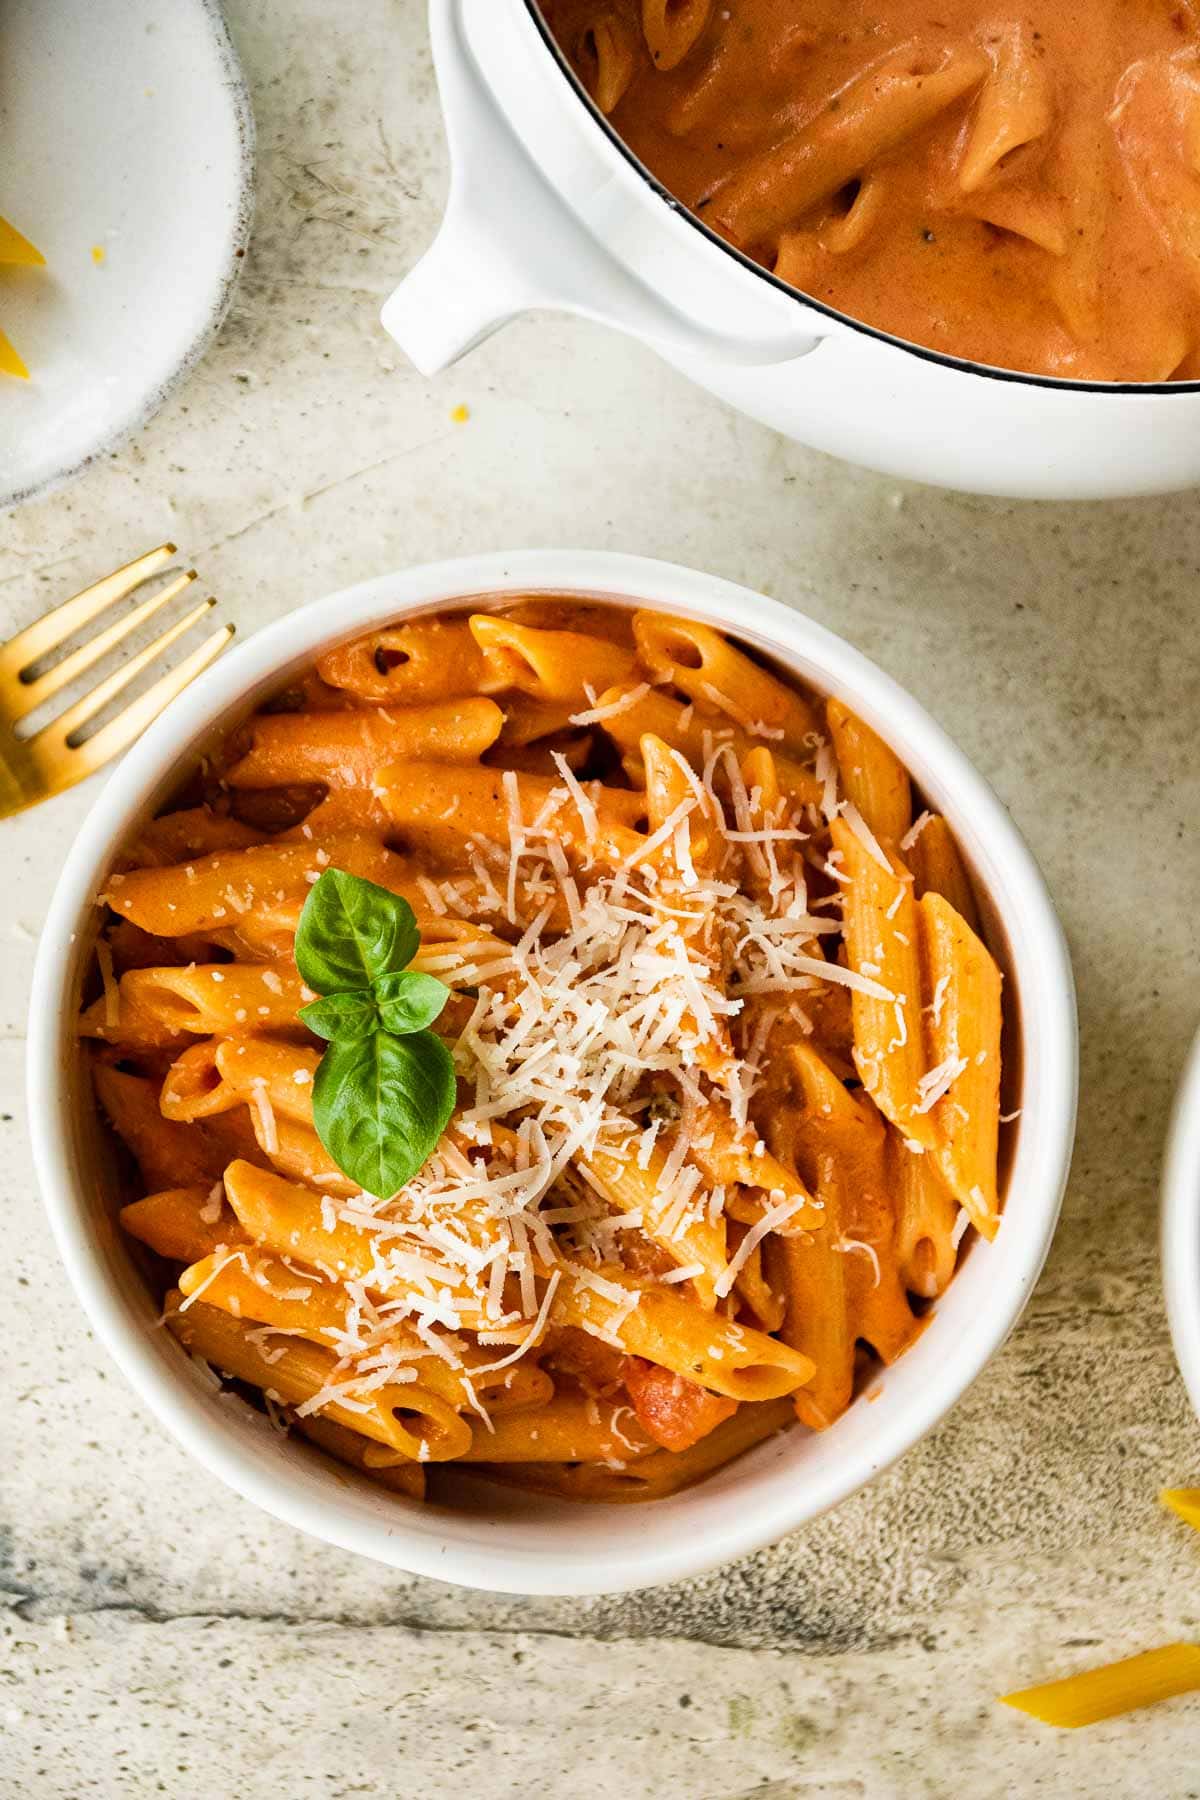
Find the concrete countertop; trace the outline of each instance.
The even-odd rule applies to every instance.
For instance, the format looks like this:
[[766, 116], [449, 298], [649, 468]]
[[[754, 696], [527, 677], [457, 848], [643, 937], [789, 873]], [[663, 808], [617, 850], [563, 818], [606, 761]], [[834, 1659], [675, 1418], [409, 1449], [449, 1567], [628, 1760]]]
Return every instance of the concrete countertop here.
[[1040, 858], [1071, 938], [1081, 998], [1084, 1087], [1074, 1177], [1050, 1263], [1017, 1334], [940, 1430], [868, 1490], [781, 1546], [697, 1582], [616, 1599], [531, 1601], [479, 1595], [391, 1573], [296, 1535], [217, 1485], [161, 1433], [87, 1332], [61, 1274], [34, 1188], [23, 1120], [21, 1053], [33, 945], [65, 851], [94, 794], [87, 787], [3, 827], [0, 1137], [6, 1223], [0, 1290], [0, 1796], [236, 1797], [469, 1792], [494, 1800], [531, 1792], [700, 1800], [926, 1796], [1186, 1796], [1200, 1792], [1200, 1697], [1080, 1734], [1055, 1734], [992, 1704], [999, 1691], [1200, 1631], [1200, 1541], [1156, 1504], [1159, 1487], [1200, 1482], [1200, 1435], [1172, 1362], [1157, 1269], [1157, 1177], [1169, 1100], [1200, 1010], [1195, 898], [1200, 889], [1197, 609], [1200, 509], [1195, 496], [1097, 507], [1010, 505], [908, 487], [820, 458], [731, 414], [629, 342], [556, 317], [521, 321], [433, 384], [407, 369], [376, 323], [380, 300], [433, 234], [445, 188], [445, 163], [420, 1], [235, 0], [229, 15], [255, 93], [260, 155], [258, 224], [230, 319], [202, 366], [137, 439], [59, 494], [0, 520], [0, 637], [138, 550], [171, 536], [246, 633], [331, 589], [390, 568], [485, 547], [584, 543], [692, 562], [775, 595], [843, 633], [921, 698], [993, 782]]

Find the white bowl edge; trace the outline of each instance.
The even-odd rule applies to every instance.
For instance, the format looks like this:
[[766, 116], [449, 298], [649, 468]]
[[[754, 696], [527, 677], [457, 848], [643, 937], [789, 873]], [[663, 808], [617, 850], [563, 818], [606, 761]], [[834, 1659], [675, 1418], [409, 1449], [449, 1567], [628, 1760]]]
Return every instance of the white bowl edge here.
[[[35, 1167], [61, 1256], [92, 1325], [138, 1393], [187, 1450], [229, 1485], [276, 1516], [339, 1546], [414, 1573], [497, 1591], [548, 1594], [616, 1592], [694, 1575], [774, 1541], [845, 1498], [914, 1444], [943, 1417], [1009, 1335], [1039, 1274], [1051, 1241], [1070, 1164], [1078, 1078], [1074, 988], [1065, 940], [1037, 866], [995, 794], [918, 703], [852, 647], [794, 610], [723, 580], [670, 564], [608, 552], [537, 550], [474, 556], [377, 577], [310, 605], [264, 629], [217, 664], [172, 705], [112, 776], [85, 823], [57, 886], [38, 951], [30, 1018], [27, 1085]], [[426, 611], [474, 595], [514, 596], [530, 590], [603, 595], [705, 617], [764, 649], [822, 690], [842, 693], [897, 749], [929, 796], [945, 807], [1005, 925], [1022, 971], [1023, 1121], [1009, 1179], [1005, 1222], [994, 1246], [978, 1245], [937, 1311], [941, 1318], [877, 1384], [882, 1398], [870, 1408], [869, 1444], [840, 1456], [844, 1422], [819, 1438], [789, 1432], [686, 1493], [643, 1507], [597, 1508], [522, 1501], [514, 1517], [415, 1507], [319, 1463], [306, 1448], [284, 1444], [238, 1402], [223, 1406], [153, 1323], [150, 1295], [123, 1293], [98, 1236], [83, 1173], [72, 1168], [72, 1032], [83, 928], [115, 845], [147, 807], [170, 790], [195, 741], [253, 690], [275, 685], [322, 647], [410, 611]], [[970, 1270], [988, 1257], [986, 1293]], [[953, 1328], [955, 1355], [941, 1354]]]

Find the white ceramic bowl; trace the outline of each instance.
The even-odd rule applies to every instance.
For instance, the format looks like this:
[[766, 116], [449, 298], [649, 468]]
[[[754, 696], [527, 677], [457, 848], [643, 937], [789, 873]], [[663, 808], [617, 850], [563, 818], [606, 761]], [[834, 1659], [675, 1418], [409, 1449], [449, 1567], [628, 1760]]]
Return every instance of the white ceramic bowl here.
[[1192, 1048], [1175, 1100], [1164, 1167], [1161, 1248], [1164, 1287], [1169, 1321], [1176, 1357], [1194, 1409], [1200, 1417], [1200, 1036]]
[[[112, 776], [87, 821], [57, 887], [39, 952], [31, 1010], [28, 1083], [32, 1136], [44, 1199], [68, 1273], [96, 1331], [151, 1409], [204, 1466], [275, 1515], [332, 1543], [413, 1572], [500, 1591], [559, 1594], [616, 1591], [692, 1575], [778, 1539], [862, 1486], [938, 1422], [1004, 1341], [1026, 1302], [1050, 1244], [1069, 1164], [1075, 1110], [1077, 1055], [1073, 984], [1065, 943], [1040, 874], [1002, 805], [940, 728], [904, 691], [848, 645], [776, 601], [697, 572], [632, 557], [591, 552], [532, 551], [480, 556], [381, 577], [309, 606], [265, 630], [214, 666], [168, 710]], [[1008, 973], [1008, 1004], [1019, 1016], [1022, 1056], [1012, 1060], [1008, 1104], [1021, 1107], [1007, 1181], [1004, 1219], [994, 1245], [974, 1245], [925, 1333], [896, 1366], [875, 1377], [873, 1404], [861, 1400], [826, 1434], [784, 1433], [688, 1492], [643, 1507], [572, 1506], [466, 1481], [461, 1507], [412, 1504], [321, 1458], [310, 1446], [280, 1439], [248, 1405], [215, 1393], [169, 1335], [152, 1327], [157, 1310], [113, 1221], [101, 1140], [72, 1028], [98, 918], [92, 901], [125, 834], [169, 797], [218, 726], [245, 713], [328, 646], [400, 616], [422, 614], [471, 595], [509, 596], [532, 591], [585, 593], [682, 612], [730, 629], [806, 683], [842, 697], [896, 747], [931, 804], [947, 814], [977, 880], [993, 948]]]

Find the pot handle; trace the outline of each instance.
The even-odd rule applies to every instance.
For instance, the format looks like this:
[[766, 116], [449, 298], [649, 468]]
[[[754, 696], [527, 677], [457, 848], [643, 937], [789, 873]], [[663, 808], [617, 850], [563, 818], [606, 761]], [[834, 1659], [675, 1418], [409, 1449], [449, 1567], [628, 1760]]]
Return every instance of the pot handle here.
[[[679, 310], [624, 265], [549, 184], [503, 116], [463, 34], [459, 7], [454, 0], [430, 0], [434, 50], [451, 154], [451, 189], [444, 220], [432, 247], [383, 304], [382, 324], [421, 373], [430, 377], [444, 370], [517, 315], [533, 309], [559, 309], [629, 333], [667, 351], [728, 365], [767, 366], [803, 358], [823, 340], [809, 325], [769, 338], [730, 337]], [[588, 206], [599, 227], [606, 218], [625, 224], [628, 210], [616, 190], [589, 194]]]

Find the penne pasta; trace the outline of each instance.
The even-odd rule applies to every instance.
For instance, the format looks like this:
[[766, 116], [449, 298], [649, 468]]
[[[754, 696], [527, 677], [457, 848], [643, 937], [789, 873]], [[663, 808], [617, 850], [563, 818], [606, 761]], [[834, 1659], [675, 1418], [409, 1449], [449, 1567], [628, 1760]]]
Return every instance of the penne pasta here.
[[802, 759], [810, 752], [820, 733], [815, 709], [796, 692], [766, 672], [710, 626], [661, 614], [640, 612], [634, 617], [634, 636], [641, 661], [654, 680], [668, 681], [692, 702], [724, 715], [750, 736], [777, 741], [786, 752]]
[[999, 1123], [1001, 1056], [1001, 974], [983, 944], [942, 896], [930, 893], [918, 903], [927, 988], [930, 994], [930, 1045], [937, 1082], [927, 1095], [940, 1094], [929, 1107], [938, 1135], [933, 1151], [940, 1174], [977, 1229], [987, 1238], [994, 1238], [999, 1221], [996, 1181]]
[[844, 793], [854, 805], [873, 835], [894, 848], [912, 824], [911, 785], [907, 771], [892, 750], [842, 703], [831, 699], [827, 704], [826, 715]]
[[227, 1376], [252, 1383], [282, 1403], [314, 1412], [416, 1462], [437, 1461], [461, 1455], [471, 1442], [470, 1428], [451, 1406], [413, 1384], [368, 1387], [341, 1369], [335, 1354], [290, 1335], [256, 1327], [204, 1302], [188, 1300], [177, 1292], [167, 1296], [166, 1326], [190, 1354], [198, 1355]]
[[421, 1499], [428, 1467], [450, 1465], [528, 1490], [610, 1503], [677, 1493], [797, 1418], [819, 1431], [843, 1414], [871, 1368], [901, 1355], [922, 1327], [908, 1296], [935, 1298], [952, 1278], [965, 1213], [984, 1227], [998, 1218], [999, 973], [947, 893], [971, 894], [943, 822], [912, 814], [911, 782], [891, 750], [836, 701], [817, 703], [705, 624], [530, 595], [505, 613], [440, 614], [333, 649], [213, 752], [185, 807], [147, 826], [104, 883], [97, 967], [80, 1020], [100, 1108], [131, 1155], [121, 1226], [166, 1294], [166, 1324], [188, 1352], [262, 1394], [273, 1421], [378, 1486]]
[[1072, 1730], [1200, 1689], [1200, 1645], [1177, 1642], [1071, 1677], [1004, 1695], [1001, 1702], [1045, 1723]]
[[939, 1136], [924, 1104], [920, 1084], [928, 1071], [917, 904], [913, 896], [911, 878], [897, 859], [876, 846], [872, 848], [840, 817], [830, 829], [844, 895], [844, 936], [849, 966], [859, 980], [852, 992], [854, 1062], [864, 1085], [886, 1117], [907, 1137], [929, 1151], [936, 1149]]
[[504, 716], [492, 700], [480, 697], [396, 709], [323, 713], [317, 719], [310, 713], [260, 715], [252, 725], [250, 748], [229, 770], [226, 778], [233, 788], [270, 787], [280, 783], [323, 782], [332, 787], [372, 786], [377, 768], [404, 757], [429, 758], [450, 764], [475, 761], [498, 739]]

